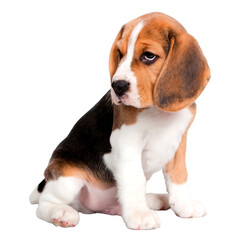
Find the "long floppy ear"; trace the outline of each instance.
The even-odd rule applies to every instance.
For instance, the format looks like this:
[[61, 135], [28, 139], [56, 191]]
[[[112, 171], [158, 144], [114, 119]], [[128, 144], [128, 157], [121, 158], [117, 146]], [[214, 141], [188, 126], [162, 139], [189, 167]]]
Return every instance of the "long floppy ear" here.
[[169, 35], [169, 51], [166, 59], [155, 84], [153, 95], [154, 103], [156, 105], [161, 109], [165, 111], [170, 111], [172, 112], [180, 110], [186, 107], [195, 101], [195, 100], [201, 93], [208, 82], [210, 78], [210, 71], [206, 60], [196, 40], [192, 36], [185, 32], [181, 33], [177, 33]]
[[117, 42], [121, 39], [123, 31], [124, 31], [124, 25], [119, 32], [113, 44], [110, 52], [109, 61], [109, 68], [111, 80], [113, 76], [116, 71], [117, 68], [120, 61], [120, 53], [118, 51]]

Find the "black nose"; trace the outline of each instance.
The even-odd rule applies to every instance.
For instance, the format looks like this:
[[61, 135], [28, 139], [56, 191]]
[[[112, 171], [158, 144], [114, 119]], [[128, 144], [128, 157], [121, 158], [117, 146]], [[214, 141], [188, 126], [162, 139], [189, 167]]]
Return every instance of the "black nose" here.
[[112, 87], [117, 95], [120, 96], [124, 95], [127, 91], [129, 88], [130, 83], [124, 80], [116, 80], [118, 81], [113, 81], [112, 83]]

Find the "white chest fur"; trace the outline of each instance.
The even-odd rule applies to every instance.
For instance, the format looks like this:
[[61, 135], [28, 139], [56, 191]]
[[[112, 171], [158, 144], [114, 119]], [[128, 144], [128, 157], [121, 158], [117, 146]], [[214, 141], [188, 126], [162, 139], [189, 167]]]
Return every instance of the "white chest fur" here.
[[112, 152], [104, 156], [106, 164], [114, 173], [116, 168], [120, 166], [120, 161], [130, 162], [136, 160], [142, 161], [143, 172], [148, 180], [152, 174], [160, 170], [173, 158], [181, 140], [182, 135], [190, 123], [192, 116], [191, 112], [187, 108], [177, 112], [171, 113], [162, 111], [156, 107], [152, 107], [142, 111], [138, 115], [136, 124], [126, 126], [125, 124], [119, 129], [113, 130], [110, 140], [112, 147]]
[[150, 178], [153, 173], [160, 170], [173, 158], [181, 140], [182, 135], [186, 130], [191, 120], [192, 116], [191, 112], [187, 109], [182, 110], [178, 112], [172, 113], [162, 111], [156, 108], [151, 108], [139, 116], [139, 120], [143, 124], [148, 125], [149, 127], [144, 134], [145, 138], [145, 145], [142, 152], [142, 163], [144, 172], [147, 179]]

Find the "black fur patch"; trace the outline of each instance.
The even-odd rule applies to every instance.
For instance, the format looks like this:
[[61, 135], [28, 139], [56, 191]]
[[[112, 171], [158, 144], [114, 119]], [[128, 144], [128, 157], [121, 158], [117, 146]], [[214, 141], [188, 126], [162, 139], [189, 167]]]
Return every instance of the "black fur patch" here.
[[111, 100], [110, 91], [108, 91], [101, 100], [78, 121], [73, 128], [69, 134], [58, 146], [53, 153], [50, 162], [50, 164], [56, 161], [61, 161], [61, 163], [66, 163], [72, 166], [83, 168], [84, 167], [88, 169], [99, 179], [105, 182], [114, 183], [115, 181], [111, 172], [108, 170], [103, 161], [103, 155], [111, 151], [110, 136], [112, 131], [113, 119], [113, 108]]
[[40, 191], [40, 194], [43, 190], [46, 184], [45, 178], [44, 180], [42, 180], [41, 184], [40, 182], [37, 189], [39, 193]]

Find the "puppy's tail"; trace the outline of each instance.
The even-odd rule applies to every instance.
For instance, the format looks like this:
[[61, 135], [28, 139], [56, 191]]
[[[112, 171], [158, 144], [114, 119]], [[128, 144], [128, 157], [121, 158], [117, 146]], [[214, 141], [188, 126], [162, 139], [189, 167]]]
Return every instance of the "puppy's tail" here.
[[39, 199], [44, 188], [46, 184], [45, 178], [40, 184], [39, 182], [39, 185], [34, 189], [29, 198], [30, 203], [33, 204], [38, 204], [39, 200]]

